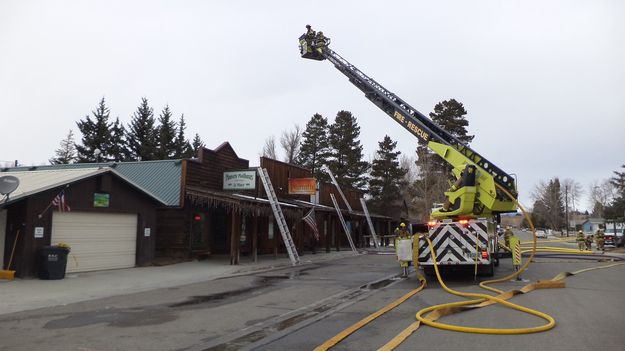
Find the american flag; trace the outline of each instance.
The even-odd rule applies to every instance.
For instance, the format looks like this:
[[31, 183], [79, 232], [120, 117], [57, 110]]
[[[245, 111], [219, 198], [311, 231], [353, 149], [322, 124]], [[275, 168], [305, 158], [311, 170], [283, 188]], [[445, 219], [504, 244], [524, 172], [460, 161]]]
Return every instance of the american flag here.
[[71, 210], [65, 199], [64, 189], [52, 200], [52, 205], [57, 207], [57, 209], [61, 212], [68, 212]]
[[314, 209], [311, 209], [302, 219], [306, 222], [313, 231], [314, 233], [315, 238], [317, 241], [321, 238], [319, 236], [319, 232], [317, 227], [315, 218]]

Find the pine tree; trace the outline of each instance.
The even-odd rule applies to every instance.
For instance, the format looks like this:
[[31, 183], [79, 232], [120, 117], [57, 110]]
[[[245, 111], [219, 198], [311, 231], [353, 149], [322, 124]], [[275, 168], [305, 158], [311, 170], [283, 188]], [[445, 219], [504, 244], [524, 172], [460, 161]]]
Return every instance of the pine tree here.
[[388, 215], [397, 214], [402, 205], [401, 189], [405, 186], [403, 179], [408, 170], [400, 167], [399, 159], [400, 151], [395, 151], [397, 144], [387, 134], [382, 141], [378, 143], [379, 147], [371, 166], [371, 171], [369, 183], [369, 190], [371, 206], [376, 212]]
[[[462, 103], [454, 99], [450, 99], [437, 103], [434, 108], [434, 111], [429, 114], [430, 118], [441, 127], [464, 144], [468, 146], [475, 136], [472, 135], [468, 135], [467, 128], [469, 124], [465, 117], [467, 113]], [[438, 168], [446, 172], [450, 172], [452, 167], [446, 162], [437, 156], [434, 161]]]
[[[108, 122], [110, 110], [106, 107], [105, 98], [103, 97], [95, 111], [92, 110], [93, 120], [86, 114], [85, 119], [77, 122], [77, 126], [82, 135], [82, 145], [75, 145], [78, 155], [78, 162], [85, 162], [108, 161], [110, 158], [110, 151], [112, 143], [110, 129], [112, 125]], [[98, 148], [101, 152], [97, 160], [94, 152]]]
[[348, 111], [338, 111], [335, 121], [329, 128], [329, 135], [328, 140], [331, 147], [332, 148], [328, 166], [335, 176], [340, 185], [362, 189], [364, 189], [367, 179], [365, 174], [369, 168], [369, 164], [363, 160], [363, 148], [358, 139], [360, 132], [360, 128], [357, 123], [356, 118]]
[[544, 221], [547, 227], [556, 230], [563, 228], [565, 224], [564, 195], [562, 194], [559, 178], [555, 178], [546, 183], [542, 181], [536, 186], [532, 196], [535, 200], [535, 204], [532, 215]]
[[199, 135], [199, 134], [196, 133], [192, 142], [192, 147], [193, 153], [192, 157], [197, 158], [200, 148], [204, 147], [205, 145], [203, 141], [201, 139]]
[[168, 105], [167, 104], [160, 114], [158, 121], [160, 125], [157, 129], [158, 139], [158, 144], [156, 154], [156, 158], [161, 160], [170, 159], [176, 156], [177, 148], [177, 141], [176, 137], [177, 131], [175, 122], [171, 118], [172, 114]]
[[124, 161], [130, 160], [130, 151], [128, 150], [126, 138], [126, 131], [123, 125], [119, 120], [117, 117], [111, 128], [111, 145], [109, 151], [109, 157], [111, 161], [119, 162]]
[[314, 177], [322, 181], [328, 181], [329, 177], [321, 171], [321, 167], [328, 164], [328, 159], [330, 152], [328, 138], [328, 120], [319, 114], [314, 114], [306, 125], [305, 131], [302, 134], [302, 140], [299, 154], [297, 160], [297, 164], [310, 170]]
[[[444, 192], [448, 187], [448, 180], [452, 177], [451, 170], [451, 166], [436, 154], [425, 145], [421, 143], [417, 148], [417, 159], [416, 163], [419, 171], [419, 175], [417, 180], [414, 185], [416, 197], [420, 199], [423, 212], [422, 217], [427, 219], [434, 204], [442, 203], [445, 199]], [[435, 105], [434, 110], [429, 115], [435, 123], [462, 142], [467, 145], [473, 140], [474, 136], [468, 135], [466, 128], [469, 124], [465, 117], [467, 113], [462, 103], [454, 99], [451, 99], [440, 102]]]
[[77, 157], [73, 131], [69, 130], [67, 137], [60, 142], [60, 147], [54, 151], [56, 157], [49, 159], [50, 164], [68, 164], [76, 162]]
[[157, 136], [156, 131], [153, 110], [148, 104], [148, 100], [146, 98], [142, 98], [142, 102], [134, 114], [128, 129], [128, 135], [127, 140], [132, 159], [147, 161], [156, 159]]
[[194, 152], [192, 147], [188, 140], [186, 139], [185, 134], [186, 128], [186, 124], [183, 113], [180, 118], [178, 125], [177, 135], [174, 142], [175, 146], [174, 158], [189, 158], [193, 157]]

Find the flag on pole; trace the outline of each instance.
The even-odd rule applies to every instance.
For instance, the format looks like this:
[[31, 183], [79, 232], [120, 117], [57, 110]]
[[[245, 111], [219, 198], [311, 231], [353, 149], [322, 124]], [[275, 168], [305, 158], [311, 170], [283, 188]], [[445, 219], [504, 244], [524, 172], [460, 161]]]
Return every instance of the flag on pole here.
[[316, 223], [314, 211], [314, 207], [302, 218], [314, 232], [315, 239], [318, 241], [320, 240], [319, 233]]
[[71, 210], [65, 199], [64, 188], [52, 201], [52, 205], [56, 207], [60, 212], [68, 212]]

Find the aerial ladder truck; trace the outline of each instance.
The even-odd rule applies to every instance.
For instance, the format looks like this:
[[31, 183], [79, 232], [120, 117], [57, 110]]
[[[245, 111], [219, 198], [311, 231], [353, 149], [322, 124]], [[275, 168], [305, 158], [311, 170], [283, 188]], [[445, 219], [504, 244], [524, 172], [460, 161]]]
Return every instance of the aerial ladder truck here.
[[[329, 47], [330, 39], [326, 37], [321, 40], [303, 34], [299, 39], [301, 58], [321, 61], [326, 60], [348, 78], [350, 82], [364, 93], [365, 97], [417, 138], [419, 142], [427, 147], [451, 165], [455, 183], [445, 194], [447, 201], [441, 206], [432, 210], [428, 234], [433, 243], [439, 268], [447, 268], [473, 266], [479, 269], [480, 274], [493, 275], [495, 266], [498, 262], [498, 246], [497, 227], [499, 220], [499, 214], [517, 211], [516, 200], [518, 196], [515, 179], [396, 95], [371, 78]], [[419, 244], [419, 262], [427, 273], [433, 273], [433, 263], [426, 241], [422, 239]]]

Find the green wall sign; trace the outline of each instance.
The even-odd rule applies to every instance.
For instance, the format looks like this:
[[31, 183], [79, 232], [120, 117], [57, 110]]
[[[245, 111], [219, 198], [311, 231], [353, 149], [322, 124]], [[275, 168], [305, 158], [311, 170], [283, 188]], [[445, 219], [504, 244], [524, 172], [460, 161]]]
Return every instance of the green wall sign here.
[[94, 198], [93, 205], [94, 207], [105, 208], [109, 208], [110, 194], [100, 193], [94, 193]]

